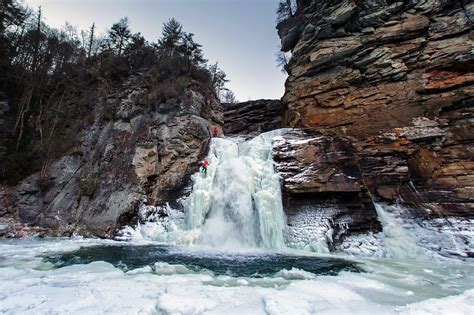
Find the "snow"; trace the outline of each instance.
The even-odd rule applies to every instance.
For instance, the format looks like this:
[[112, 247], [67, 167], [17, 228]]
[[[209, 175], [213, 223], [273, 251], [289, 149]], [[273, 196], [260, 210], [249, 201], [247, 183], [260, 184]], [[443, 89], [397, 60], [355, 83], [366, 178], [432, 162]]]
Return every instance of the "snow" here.
[[401, 314], [434, 315], [438, 314], [441, 315], [445, 314], [460, 315], [470, 315], [474, 314], [474, 290], [467, 290], [462, 294], [448, 297], [440, 299], [429, 299], [418, 303], [414, 303], [397, 309]]
[[296, 268], [292, 268], [291, 270], [282, 270], [276, 273], [275, 276], [285, 278], [283, 279], [292, 280], [297, 280], [314, 279], [315, 275], [312, 273]]
[[110, 242], [82, 239], [74, 240], [45, 240], [0, 241], [0, 314], [150, 314], [162, 313], [171, 314], [409, 314], [472, 314], [474, 297], [474, 266], [468, 262], [449, 260], [439, 263], [428, 260], [418, 262], [393, 260], [384, 258], [359, 258], [367, 273], [342, 272], [337, 276], [320, 276], [295, 268], [278, 272], [272, 276], [259, 278], [216, 276], [209, 272], [194, 272], [185, 266], [157, 262], [153, 265], [124, 272], [108, 263], [99, 261], [83, 265], [73, 265], [57, 269], [42, 260], [40, 256], [49, 253], [64, 252], [77, 249], [81, 246], [91, 246]]

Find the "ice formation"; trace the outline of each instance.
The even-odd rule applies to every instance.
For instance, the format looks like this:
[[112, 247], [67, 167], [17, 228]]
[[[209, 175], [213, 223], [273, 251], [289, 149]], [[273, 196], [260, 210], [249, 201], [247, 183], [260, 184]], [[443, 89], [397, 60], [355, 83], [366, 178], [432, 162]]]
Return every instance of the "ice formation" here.
[[[142, 223], [136, 228], [125, 228], [118, 239], [124, 240], [129, 239], [144, 241], [156, 241], [172, 244], [194, 244], [220, 248], [238, 249], [243, 248], [267, 248], [280, 249], [285, 247], [284, 233], [286, 225], [286, 219], [283, 211], [279, 176], [275, 171], [272, 156], [273, 139], [281, 134], [281, 129], [263, 134], [248, 141], [238, 138], [223, 139], [219, 138], [212, 138], [209, 155], [205, 158], [209, 163], [206, 173], [200, 172], [193, 175], [193, 186], [191, 194], [184, 201], [184, 214], [169, 207], [165, 209], [143, 206], [140, 212]], [[165, 213], [157, 217], [155, 213]]]

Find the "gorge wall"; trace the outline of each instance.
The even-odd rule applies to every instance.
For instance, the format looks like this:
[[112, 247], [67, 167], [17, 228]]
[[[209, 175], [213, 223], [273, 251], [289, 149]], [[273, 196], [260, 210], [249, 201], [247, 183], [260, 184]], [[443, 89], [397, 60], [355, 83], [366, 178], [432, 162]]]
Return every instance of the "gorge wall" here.
[[[0, 207], [19, 217], [22, 223], [36, 227], [36, 234], [70, 235], [74, 233], [91, 236], [112, 237], [114, 232], [122, 226], [136, 223], [139, 205], [145, 202], [158, 205], [178, 199], [191, 174], [197, 170], [199, 160], [207, 153], [212, 127], [223, 125], [223, 116], [220, 103], [214, 95], [197, 88], [188, 88], [183, 95], [163, 101], [159, 98], [146, 73], [130, 76], [120, 87], [109, 89], [105, 95], [97, 99], [93, 114], [94, 122], [82, 131], [73, 149], [67, 154], [50, 162], [43, 170], [28, 177], [7, 193], [3, 187], [0, 202]], [[10, 230], [2, 231], [6, 235], [22, 235], [22, 228], [12, 224]]]
[[285, 105], [279, 100], [257, 100], [240, 103], [230, 104], [223, 104], [224, 110], [224, 119], [225, 123], [224, 128], [224, 134], [238, 134], [253, 135], [255, 136], [261, 133], [281, 128], [282, 126], [283, 115], [285, 111]]
[[[295, 15], [277, 25], [284, 51], [291, 51], [292, 57], [288, 66], [289, 76], [283, 101], [288, 107], [284, 119], [284, 126], [304, 128], [311, 134], [320, 132], [345, 139], [353, 156], [345, 157], [342, 149], [334, 151], [350, 162], [342, 163], [342, 167], [353, 165], [361, 174], [356, 176], [377, 200], [400, 201], [433, 214], [474, 216], [474, 53], [472, 25], [474, 18], [474, 4], [470, 1], [431, 0], [421, 1], [408, 1], [364, 0], [358, 1], [300, 0]], [[330, 176], [324, 179], [308, 176], [312, 191], [334, 190], [327, 183]], [[352, 190], [339, 185], [339, 190]]]
[[[363, 233], [380, 230], [380, 226], [370, 194], [364, 183], [362, 174], [357, 163], [356, 155], [348, 139], [327, 133], [298, 129], [289, 129], [282, 132], [282, 136], [275, 140], [272, 155], [282, 183], [283, 206], [287, 219], [289, 237], [307, 244], [309, 238], [327, 239], [329, 248], [333, 251], [348, 234]], [[283, 116], [287, 107], [279, 100], [257, 100], [238, 104], [228, 104], [224, 106], [224, 132], [226, 136], [252, 137], [271, 130], [283, 128]], [[315, 230], [324, 231], [324, 235], [315, 234]]]

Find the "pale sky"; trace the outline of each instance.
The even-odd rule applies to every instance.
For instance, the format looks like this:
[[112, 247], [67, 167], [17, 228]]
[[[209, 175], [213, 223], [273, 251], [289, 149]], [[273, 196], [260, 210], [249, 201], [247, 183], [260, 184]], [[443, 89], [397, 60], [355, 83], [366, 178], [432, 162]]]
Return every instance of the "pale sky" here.
[[195, 34], [195, 40], [202, 45], [206, 57], [210, 63], [219, 62], [219, 66], [224, 70], [231, 81], [228, 85], [240, 101], [264, 98], [276, 99], [283, 95], [286, 76], [276, 67], [275, 56], [280, 43], [275, 26], [275, 10], [278, 0], [22, 0], [35, 9], [41, 5], [47, 24], [60, 28], [67, 21], [80, 29], [88, 29], [94, 21], [101, 32], [105, 32], [113, 23], [126, 16], [129, 18], [133, 32], [140, 32], [148, 41], [155, 41], [160, 35], [163, 22], [173, 17], [183, 24], [184, 30]]

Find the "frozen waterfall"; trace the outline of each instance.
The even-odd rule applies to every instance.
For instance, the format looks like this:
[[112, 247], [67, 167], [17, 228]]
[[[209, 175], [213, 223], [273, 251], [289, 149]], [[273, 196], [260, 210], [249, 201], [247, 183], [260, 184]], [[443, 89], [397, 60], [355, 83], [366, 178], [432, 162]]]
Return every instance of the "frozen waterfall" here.
[[206, 245], [216, 246], [281, 248], [285, 246], [283, 233], [286, 225], [282, 204], [279, 178], [274, 169], [272, 157], [272, 138], [281, 134], [278, 130], [262, 134], [251, 140], [245, 142], [216, 138], [212, 139], [210, 152], [207, 158], [210, 164], [206, 175], [198, 173], [194, 177], [194, 184], [192, 193], [185, 203], [186, 228], [194, 232], [195, 242]]

